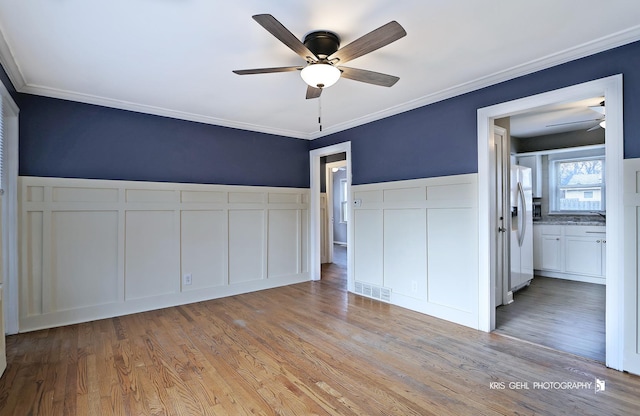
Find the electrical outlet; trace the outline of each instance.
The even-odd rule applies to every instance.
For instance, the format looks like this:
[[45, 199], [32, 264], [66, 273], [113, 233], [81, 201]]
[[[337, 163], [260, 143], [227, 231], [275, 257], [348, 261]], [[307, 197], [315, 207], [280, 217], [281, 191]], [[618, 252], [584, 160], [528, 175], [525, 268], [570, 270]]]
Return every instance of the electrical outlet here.
[[188, 273], [190, 274], [184, 274], [183, 277], [183, 284], [186, 285], [191, 285], [192, 283], [192, 274]]
[[412, 292], [416, 293], [418, 290], [418, 282], [416, 280], [412, 280], [411, 283], [411, 288]]

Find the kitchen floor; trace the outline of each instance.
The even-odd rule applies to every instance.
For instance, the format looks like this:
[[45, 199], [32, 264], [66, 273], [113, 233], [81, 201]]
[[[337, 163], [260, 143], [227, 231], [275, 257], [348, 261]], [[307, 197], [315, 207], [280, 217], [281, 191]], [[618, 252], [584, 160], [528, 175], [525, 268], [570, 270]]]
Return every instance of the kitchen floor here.
[[596, 284], [536, 276], [532, 281], [530, 286], [524, 288], [514, 294], [514, 302], [509, 305], [499, 306], [496, 311], [496, 333], [508, 336], [562, 351], [571, 353], [605, 363], [605, 286]]

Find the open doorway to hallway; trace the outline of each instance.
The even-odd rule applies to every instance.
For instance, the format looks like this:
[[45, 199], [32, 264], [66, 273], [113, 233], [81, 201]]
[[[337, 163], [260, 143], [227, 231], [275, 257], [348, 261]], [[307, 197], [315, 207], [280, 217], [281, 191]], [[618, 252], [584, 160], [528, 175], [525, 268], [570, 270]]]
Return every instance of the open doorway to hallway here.
[[[310, 182], [311, 186], [310, 207], [310, 252], [311, 280], [325, 279], [325, 270], [334, 270], [343, 282], [344, 288], [353, 292], [351, 244], [353, 229], [351, 219], [351, 142], [345, 142], [334, 145], [310, 151]], [[334, 230], [334, 224], [343, 230]]]
[[348, 197], [348, 176], [346, 152], [341, 152], [335, 154], [324, 156], [320, 159], [320, 168], [324, 173], [324, 180], [321, 184], [322, 191], [321, 200], [322, 205], [321, 210], [324, 214], [321, 220], [321, 241], [322, 247], [321, 256], [322, 260], [321, 279], [330, 279], [339, 284], [345, 290], [347, 285], [347, 257], [349, 212]]

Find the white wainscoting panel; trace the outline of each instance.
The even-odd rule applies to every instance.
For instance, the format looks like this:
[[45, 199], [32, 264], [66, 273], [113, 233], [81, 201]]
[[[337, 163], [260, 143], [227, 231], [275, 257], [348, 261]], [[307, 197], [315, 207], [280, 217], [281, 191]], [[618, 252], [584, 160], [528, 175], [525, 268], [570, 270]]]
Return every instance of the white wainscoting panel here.
[[[20, 181], [20, 210], [21, 220], [20, 332], [92, 320], [254, 291], [309, 280], [309, 189], [259, 187], [22, 177]], [[190, 275], [190, 284], [183, 278]]]
[[264, 267], [265, 239], [265, 212], [262, 210], [231, 210], [229, 213], [229, 280], [231, 284], [252, 281], [265, 278]]
[[227, 277], [228, 273], [227, 264], [228, 253], [227, 248], [227, 238], [228, 234], [227, 225], [227, 213], [222, 210], [182, 210], [181, 215], [181, 236], [182, 252], [181, 275], [190, 274], [193, 279], [191, 285], [182, 285], [183, 290], [200, 290], [204, 288], [222, 286], [228, 284]]
[[[384, 267], [384, 286], [392, 289], [393, 293], [400, 294], [418, 299], [425, 300], [427, 295], [426, 284], [427, 267], [426, 254], [427, 250], [426, 217], [424, 209], [410, 209], [390, 209], [384, 210], [383, 241], [384, 253], [383, 257]], [[407, 197], [407, 193], [403, 192], [399, 196]], [[422, 187], [422, 196], [424, 201], [424, 187]], [[385, 198], [389, 195], [385, 191]]]
[[[358, 209], [353, 211], [354, 243], [353, 253], [354, 259], [354, 277], [357, 282], [362, 282], [382, 286], [384, 277], [383, 271], [384, 267], [383, 260], [384, 254], [383, 233], [383, 214], [382, 210], [376, 210]], [[359, 197], [356, 191], [355, 198]]]
[[126, 211], [125, 270], [125, 299], [128, 300], [155, 296], [176, 293], [180, 290], [179, 279], [179, 253], [176, 235], [178, 228], [176, 219], [173, 211], [141, 211]]
[[427, 216], [428, 220], [428, 302], [468, 313], [475, 313], [477, 309], [477, 288], [478, 284], [477, 273], [478, 262], [476, 232], [476, 211], [470, 208], [437, 208], [428, 210]]
[[[49, 290], [44, 292], [51, 297], [50, 302], [51, 310], [64, 310], [110, 303], [118, 301], [118, 211], [57, 211], [52, 213], [51, 226], [51, 239], [57, 243], [51, 245], [51, 280]], [[75, 294], [82, 293], [81, 297]]]
[[23, 226], [21, 236], [23, 242], [22, 247], [28, 248], [22, 252], [23, 265], [21, 275], [22, 301], [20, 306], [25, 316], [37, 316], [43, 314], [43, 257], [44, 253], [43, 248], [44, 243], [43, 238], [44, 237], [43, 212], [28, 212], [23, 214]]
[[299, 264], [301, 244], [299, 240], [301, 235], [300, 230], [300, 215], [299, 211], [291, 209], [292, 210], [269, 210], [268, 214], [269, 218], [268, 249], [268, 278], [274, 277], [292, 275], [299, 273]]
[[363, 284], [375, 285], [391, 290], [390, 302], [411, 309], [475, 328], [478, 328], [478, 289], [477, 174], [452, 176], [353, 186], [353, 228], [354, 278], [356, 286]]

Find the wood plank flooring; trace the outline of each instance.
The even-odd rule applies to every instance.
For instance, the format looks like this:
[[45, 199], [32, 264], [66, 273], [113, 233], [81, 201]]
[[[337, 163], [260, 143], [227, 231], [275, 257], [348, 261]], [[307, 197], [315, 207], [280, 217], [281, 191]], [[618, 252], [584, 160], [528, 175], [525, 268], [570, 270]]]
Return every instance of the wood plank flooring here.
[[535, 276], [530, 286], [514, 293], [515, 302], [498, 307], [496, 311], [496, 333], [503, 334], [552, 348], [590, 358], [605, 363], [605, 286], [591, 283], [587, 283]]
[[[0, 380], [0, 415], [441, 415], [626, 415], [637, 414], [640, 398], [640, 377], [610, 370], [596, 362], [494, 334], [484, 333], [407, 310], [345, 292], [342, 268], [338, 265], [324, 266], [323, 280], [143, 313], [7, 337], [8, 368]], [[587, 389], [565, 384], [533, 385], [537, 383], [592, 383]], [[606, 391], [595, 393], [595, 379], [606, 381]]]

